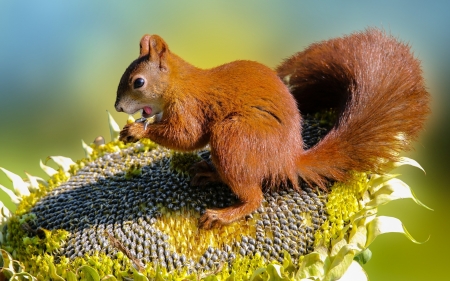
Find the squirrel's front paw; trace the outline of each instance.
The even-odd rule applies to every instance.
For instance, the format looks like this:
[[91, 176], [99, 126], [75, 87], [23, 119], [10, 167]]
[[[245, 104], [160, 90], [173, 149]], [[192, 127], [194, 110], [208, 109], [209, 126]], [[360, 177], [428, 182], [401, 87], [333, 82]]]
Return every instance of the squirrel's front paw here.
[[125, 143], [137, 142], [139, 140], [144, 137], [144, 124], [142, 123], [130, 123], [132, 124], [128, 124], [121, 130], [119, 140], [124, 142]]

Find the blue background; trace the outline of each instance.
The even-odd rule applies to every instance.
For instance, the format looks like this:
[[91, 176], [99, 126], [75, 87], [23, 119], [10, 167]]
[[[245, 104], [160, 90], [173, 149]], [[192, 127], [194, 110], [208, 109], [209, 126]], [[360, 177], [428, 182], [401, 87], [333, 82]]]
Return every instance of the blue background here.
[[[433, 97], [433, 113], [421, 138], [415, 145], [416, 150], [405, 155], [417, 160], [427, 171], [426, 175], [414, 168], [401, 168], [402, 179], [412, 187], [422, 202], [434, 209], [433, 213], [416, 205], [409, 199], [382, 206], [379, 213], [401, 218], [410, 233], [419, 241], [430, 240], [422, 245], [415, 245], [398, 233], [378, 237], [371, 248], [375, 257], [365, 267], [372, 280], [442, 280], [448, 267], [450, 247], [448, 241], [449, 190], [447, 186], [449, 150], [450, 68], [450, 6], [448, 1], [302, 1], [248, 1], [241, 1], [106, 1], [34, 1], [0, 1], [0, 121], [0, 166], [24, 176], [24, 171], [42, 177], [46, 176], [39, 168], [39, 160], [51, 155], [64, 155], [76, 160], [85, 156], [81, 146], [81, 138], [90, 143], [99, 134], [109, 139], [106, 110], [110, 111], [122, 127], [127, 115], [115, 112], [113, 105], [119, 78], [128, 64], [138, 56], [139, 40], [144, 33], [157, 33], [167, 41], [172, 51], [197, 66], [207, 68], [238, 59], [256, 60], [274, 68], [283, 59], [317, 41], [339, 36], [371, 26], [381, 27], [410, 44], [416, 55], [422, 60], [427, 86]], [[0, 185], [11, 186], [6, 176], [0, 174]], [[0, 192], [0, 200], [6, 195]]]

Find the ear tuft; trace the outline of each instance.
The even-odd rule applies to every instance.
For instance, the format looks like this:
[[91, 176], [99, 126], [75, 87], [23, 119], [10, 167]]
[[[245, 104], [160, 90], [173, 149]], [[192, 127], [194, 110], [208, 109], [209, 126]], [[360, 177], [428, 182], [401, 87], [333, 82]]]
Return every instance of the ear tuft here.
[[151, 35], [146, 34], [142, 38], [140, 42], [140, 54], [139, 58], [145, 56], [149, 56], [149, 61], [158, 63], [161, 70], [167, 70], [167, 65], [166, 61], [169, 51], [167, 43], [158, 35]]
[[145, 56], [149, 54], [149, 47], [150, 35], [147, 34], [143, 36], [140, 42], [140, 54], [139, 58]]

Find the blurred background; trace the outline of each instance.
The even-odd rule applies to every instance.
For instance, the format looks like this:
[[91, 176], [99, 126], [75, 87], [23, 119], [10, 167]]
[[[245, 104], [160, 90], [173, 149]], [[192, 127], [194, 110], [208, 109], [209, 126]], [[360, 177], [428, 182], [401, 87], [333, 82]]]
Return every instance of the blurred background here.
[[[447, 219], [450, 214], [449, 191], [447, 187], [449, 150], [450, 90], [450, 1], [375, 1], [362, 3], [355, 1], [255, 1], [134, 1], [125, 3], [121, 1], [45, 1], [38, 2], [6, 1], [0, 2], [0, 121], [0, 166], [25, 177], [24, 171], [37, 176], [46, 177], [39, 167], [39, 160], [55, 155], [67, 156], [75, 160], [84, 157], [80, 139], [90, 144], [99, 134], [110, 140], [106, 111], [110, 111], [121, 127], [126, 123], [126, 114], [116, 113], [113, 107], [117, 85], [124, 70], [138, 55], [140, 37], [147, 32], [161, 35], [168, 43], [172, 51], [196, 66], [207, 68], [238, 59], [256, 60], [274, 68], [280, 61], [314, 42], [362, 30], [369, 26], [380, 27], [411, 44], [413, 51], [421, 59], [428, 88], [433, 97], [432, 107], [433, 113], [421, 138], [415, 145], [415, 151], [405, 154], [421, 163], [427, 174], [411, 167], [403, 167], [396, 172], [402, 173], [401, 179], [411, 186], [420, 200], [435, 211], [429, 211], [408, 200], [393, 202], [381, 208], [380, 213], [399, 217], [413, 237], [420, 241], [430, 240], [422, 245], [414, 244], [400, 234], [388, 234], [377, 238], [372, 246], [373, 258], [365, 267], [371, 280], [443, 280], [448, 266], [450, 247], [447, 241], [450, 229]], [[7, 177], [0, 172], [0, 185], [12, 186]], [[6, 196], [0, 193], [0, 200]]]

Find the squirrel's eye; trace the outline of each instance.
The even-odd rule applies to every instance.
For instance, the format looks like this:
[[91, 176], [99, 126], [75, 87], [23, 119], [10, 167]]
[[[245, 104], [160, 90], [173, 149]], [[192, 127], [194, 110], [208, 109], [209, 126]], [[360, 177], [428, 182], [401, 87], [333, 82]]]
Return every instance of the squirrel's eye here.
[[140, 88], [141, 87], [145, 84], [145, 80], [142, 78], [138, 78], [134, 81], [133, 85], [134, 89]]

